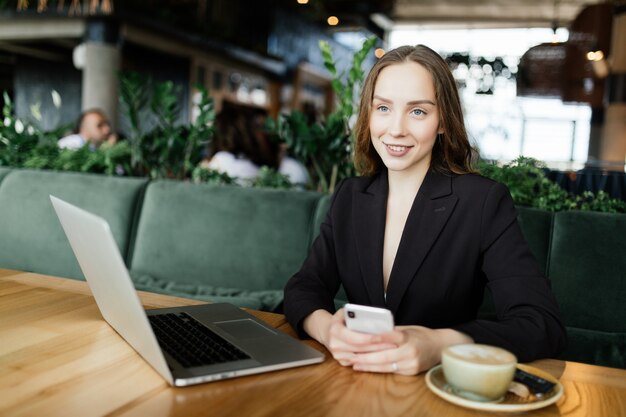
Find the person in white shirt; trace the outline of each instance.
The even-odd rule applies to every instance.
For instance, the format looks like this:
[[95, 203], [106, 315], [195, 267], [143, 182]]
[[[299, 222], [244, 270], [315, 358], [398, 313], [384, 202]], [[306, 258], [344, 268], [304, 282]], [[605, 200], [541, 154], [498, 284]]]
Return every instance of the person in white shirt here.
[[219, 171], [225, 173], [229, 176], [237, 179], [239, 183], [244, 183], [249, 180], [256, 178], [259, 174], [261, 168], [255, 164], [243, 155], [236, 155], [228, 151], [219, 151], [203, 166], [209, 169]]
[[98, 109], [91, 109], [83, 112], [79, 118], [76, 126], [75, 133], [61, 138], [58, 142], [58, 146], [63, 149], [80, 149], [88, 143], [91, 149], [96, 149], [106, 142], [113, 142], [115, 137], [112, 133], [110, 123], [104, 112]]
[[306, 168], [301, 162], [285, 153], [280, 160], [278, 171], [281, 174], [285, 175], [289, 180], [292, 184], [302, 188], [307, 185], [309, 182], [310, 177]]
[[263, 114], [256, 114], [246, 109], [241, 109], [231, 106], [226, 106], [217, 116], [215, 122], [216, 133], [213, 148], [214, 153], [209, 160], [202, 163], [203, 167], [222, 172], [236, 179], [241, 184], [245, 184], [259, 175], [261, 165], [278, 169], [278, 154], [261, 131]]
[[200, 166], [210, 169], [219, 171], [237, 179], [238, 184], [247, 185], [260, 174], [261, 167], [266, 166], [273, 169], [286, 176], [292, 184], [303, 189], [309, 181], [309, 177], [306, 167], [296, 159], [287, 155], [286, 149], [277, 142], [272, 141], [263, 128], [266, 115], [257, 111], [232, 107], [225, 107], [218, 115], [215, 122], [216, 134], [214, 144], [214, 154], [209, 159], [202, 162]]

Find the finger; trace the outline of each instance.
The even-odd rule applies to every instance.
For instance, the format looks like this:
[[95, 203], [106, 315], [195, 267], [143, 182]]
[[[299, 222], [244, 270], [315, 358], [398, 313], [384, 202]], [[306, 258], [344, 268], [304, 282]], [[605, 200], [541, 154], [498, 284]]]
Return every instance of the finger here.
[[404, 344], [407, 340], [407, 336], [405, 332], [397, 328], [393, 329], [395, 330], [389, 332], [383, 333], [379, 335], [379, 341], [385, 343], [394, 344], [397, 346]]
[[400, 348], [376, 352], [355, 354], [353, 359], [354, 369], [359, 371], [374, 372], [391, 372], [406, 375], [413, 375], [417, 373], [419, 368], [419, 359], [410, 355], [407, 350], [400, 347]]
[[338, 351], [343, 351], [357, 353], [366, 353], [375, 352], [392, 349], [396, 349], [397, 347], [396, 345], [388, 344], [382, 344], [360, 345], [352, 345], [344, 343], [340, 344], [339, 343], [336, 345], [331, 345], [331, 349], [334, 349]]
[[355, 343], [350, 337], [346, 338], [339, 335], [331, 335], [328, 347], [331, 352], [372, 352], [397, 348], [397, 345], [386, 343], [371, 343], [367, 344], [359, 343]]
[[350, 352], [333, 352], [333, 358], [339, 362], [342, 366], [353, 366], [354, 354]]
[[344, 324], [345, 323], [344, 314], [344, 309], [342, 308], [338, 310], [333, 315], [331, 319], [331, 322], [340, 323]]
[[352, 368], [356, 371], [362, 372], [385, 373], [401, 373], [400, 365], [394, 361], [390, 363], [380, 364], [367, 364], [369, 365], [361, 364], [354, 364]]
[[376, 366], [381, 365], [389, 365], [394, 362], [399, 362], [404, 359], [401, 353], [398, 349], [390, 349], [388, 350], [382, 350], [373, 352], [355, 353], [353, 360], [355, 365], [362, 365], [367, 366], [372, 365]]
[[384, 373], [392, 373], [402, 375], [416, 375], [418, 372], [418, 368], [415, 364], [410, 361], [403, 361], [399, 362], [394, 362], [382, 364], [356, 364], [356, 363], [352, 366], [355, 371], [363, 372]]
[[363, 346], [367, 346], [375, 344], [380, 344], [381, 340], [380, 336], [357, 332], [348, 329], [345, 324], [336, 322], [331, 325], [330, 332], [331, 339], [335, 338], [350, 346], [360, 347]]
[[389, 343], [371, 343], [369, 339], [363, 339], [359, 337], [355, 338], [351, 335], [343, 333], [345, 334], [335, 335], [331, 336], [329, 347], [331, 350], [335, 350], [355, 352], [372, 352], [397, 348], [397, 345]]

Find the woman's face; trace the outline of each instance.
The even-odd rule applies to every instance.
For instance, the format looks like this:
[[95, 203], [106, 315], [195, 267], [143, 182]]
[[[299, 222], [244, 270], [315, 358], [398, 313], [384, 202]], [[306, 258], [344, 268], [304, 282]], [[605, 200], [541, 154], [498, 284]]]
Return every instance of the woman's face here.
[[424, 173], [429, 168], [433, 147], [438, 133], [442, 133], [438, 123], [440, 118], [435, 96], [434, 82], [431, 75], [422, 65], [412, 62], [405, 62], [388, 66], [381, 71], [375, 85], [369, 124], [372, 144], [390, 173], [396, 172], [410, 175], [414, 173]]

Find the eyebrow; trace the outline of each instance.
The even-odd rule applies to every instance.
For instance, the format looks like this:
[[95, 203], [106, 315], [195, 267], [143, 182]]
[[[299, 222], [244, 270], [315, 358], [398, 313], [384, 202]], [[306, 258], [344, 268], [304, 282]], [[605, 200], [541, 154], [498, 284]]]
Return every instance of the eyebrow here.
[[[413, 100], [406, 103], [408, 105], [431, 104], [430, 105], [436, 106], [436, 105], [433, 101], [426, 99], [422, 99], [420, 100]], [[373, 99], [377, 99], [384, 102], [391, 102], [391, 100], [385, 98], [374, 94]]]

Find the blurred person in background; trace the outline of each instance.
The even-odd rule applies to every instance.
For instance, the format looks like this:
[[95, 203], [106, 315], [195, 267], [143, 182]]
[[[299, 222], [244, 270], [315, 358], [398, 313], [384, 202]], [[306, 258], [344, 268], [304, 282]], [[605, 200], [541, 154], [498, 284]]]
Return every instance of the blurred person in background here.
[[205, 168], [218, 171], [237, 179], [239, 183], [256, 178], [259, 174], [261, 166], [277, 167], [277, 154], [270, 149], [269, 144], [259, 140], [255, 134], [255, 130], [249, 116], [242, 111], [233, 107], [225, 107], [215, 118], [215, 136], [212, 148], [213, 153], [200, 164]]
[[88, 144], [91, 150], [96, 149], [105, 143], [112, 145], [116, 143], [117, 139], [117, 135], [112, 132], [111, 126], [109, 120], [104, 112], [99, 109], [92, 109], [84, 111], [80, 116], [73, 133], [58, 140], [58, 146], [63, 149], [79, 149]]
[[265, 115], [261, 113], [245, 111], [232, 107], [225, 107], [217, 116], [215, 122], [215, 138], [212, 156], [201, 163], [204, 168], [220, 171], [238, 180], [240, 184], [258, 177], [261, 166], [266, 166], [286, 176], [292, 184], [303, 187], [308, 181], [308, 173], [305, 167], [298, 161], [287, 155], [287, 149], [270, 139], [268, 134], [264, 130]]

